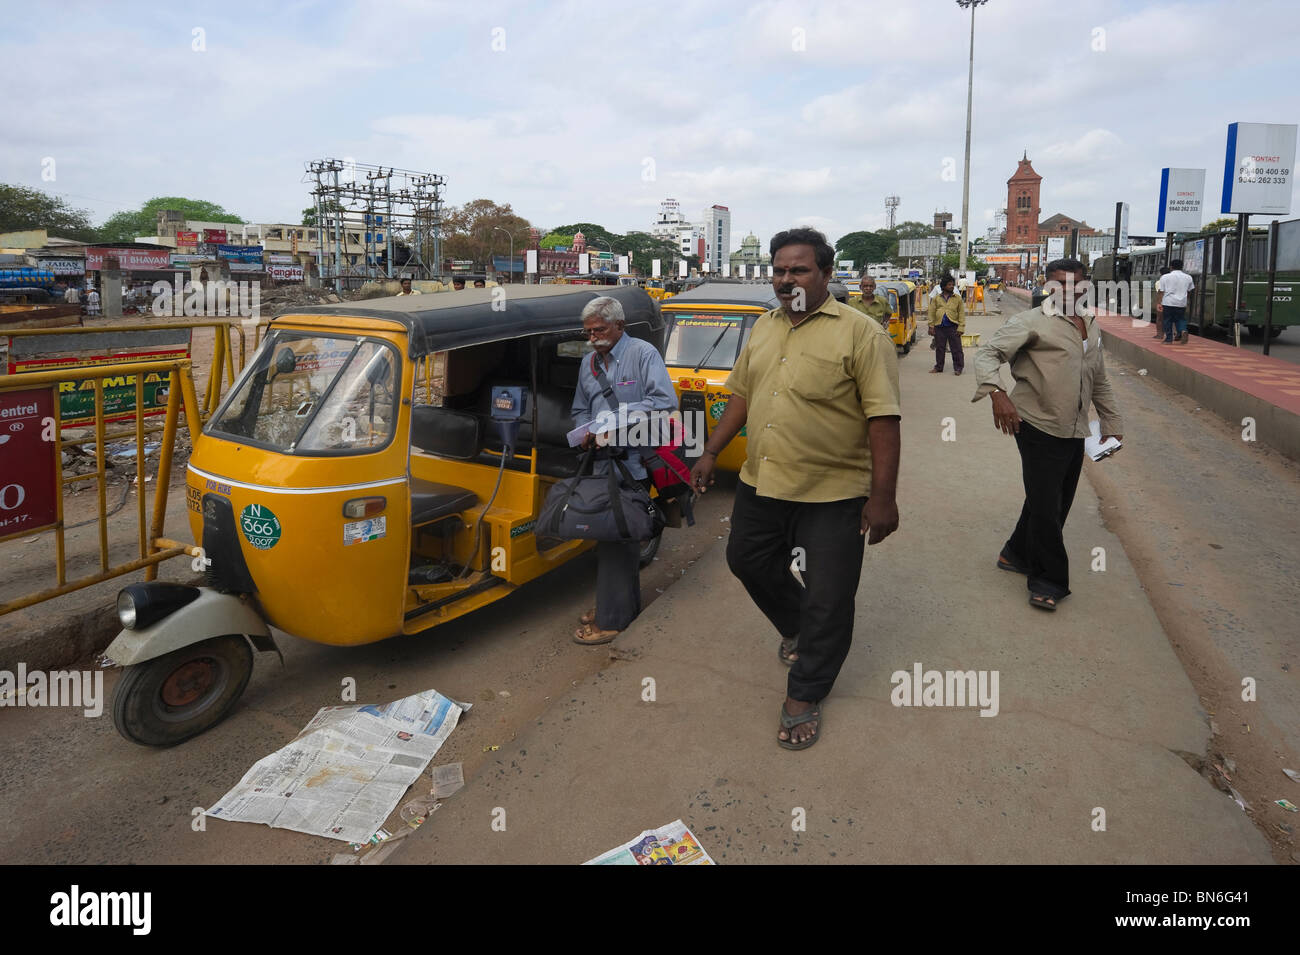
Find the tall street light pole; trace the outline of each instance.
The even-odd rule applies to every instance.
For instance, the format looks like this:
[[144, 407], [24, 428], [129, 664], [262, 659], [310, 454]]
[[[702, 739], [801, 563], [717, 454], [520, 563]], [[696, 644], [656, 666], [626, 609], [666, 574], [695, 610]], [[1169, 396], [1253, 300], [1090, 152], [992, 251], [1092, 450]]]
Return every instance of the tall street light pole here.
[[968, 93], [965, 140], [965, 153], [962, 214], [961, 246], [959, 256], [959, 272], [966, 272], [969, 241], [969, 196], [970, 174], [971, 130], [973, 80], [973, 60], [975, 8], [989, 0], [956, 0], [959, 7], [971, 9], [970, 49], [968, 73]]

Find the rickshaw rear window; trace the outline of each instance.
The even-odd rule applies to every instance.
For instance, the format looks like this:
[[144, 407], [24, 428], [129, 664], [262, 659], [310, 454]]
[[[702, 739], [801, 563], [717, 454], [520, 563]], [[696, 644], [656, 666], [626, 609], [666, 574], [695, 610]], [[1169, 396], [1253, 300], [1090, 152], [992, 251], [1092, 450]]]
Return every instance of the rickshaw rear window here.
[[744, 323], [744, 315], [705, 314], [684, 314], [676, 318], [669, 333], [665, 356], [665, 364], [676, 367], [728, 369], [733, 367], [737, 356]]
[[217, 413], [207, 431], [242, 439], [277, 451], [304, 454], [363, 452], [386, 446], [392, 436], [397, 408], [396, 400], [399, 360], [397, 353], [381, 341], [339, 338], [274, 331], [260, 350], [253, 365]]

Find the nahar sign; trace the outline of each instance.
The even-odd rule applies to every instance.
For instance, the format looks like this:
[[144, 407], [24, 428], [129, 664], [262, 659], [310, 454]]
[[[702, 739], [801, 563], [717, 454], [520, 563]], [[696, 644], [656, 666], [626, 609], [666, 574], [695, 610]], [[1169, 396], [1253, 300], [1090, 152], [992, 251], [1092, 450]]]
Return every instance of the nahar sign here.
[[1232, 123], [1228, 127], [1221, 209], [1221, 213], [1285, 215], [1290, 213], [1296, 150], [1297, 124]]
[[1162, 170], [1157, 228], [1156, 232], [1199, 232], [1201, 227], [1205, 174], [1205, 169], [1172, 168], [1168, 166]]

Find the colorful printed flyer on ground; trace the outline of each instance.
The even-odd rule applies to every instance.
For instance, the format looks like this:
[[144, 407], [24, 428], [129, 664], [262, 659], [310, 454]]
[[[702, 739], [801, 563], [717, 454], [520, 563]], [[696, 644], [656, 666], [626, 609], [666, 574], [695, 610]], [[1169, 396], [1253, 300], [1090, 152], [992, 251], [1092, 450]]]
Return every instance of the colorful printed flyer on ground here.
[[680, 819], [655, 830], [646, 830], [630, 841], [587, 862], [583, 865], [715, 865], [713, 861], [684, 823]]

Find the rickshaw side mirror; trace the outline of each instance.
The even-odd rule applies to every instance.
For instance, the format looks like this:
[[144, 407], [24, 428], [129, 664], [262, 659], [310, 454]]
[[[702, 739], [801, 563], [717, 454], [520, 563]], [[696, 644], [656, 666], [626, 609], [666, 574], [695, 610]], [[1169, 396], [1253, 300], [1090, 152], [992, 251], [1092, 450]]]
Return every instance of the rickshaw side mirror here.
[[479, 417], [471, 413], [429, 405], [414, 405], [411, 414], [411, 445], [417, 449], [442, 456], [463, 460], [475, 459], [482, 449], [481, 424]]
[[291, 348], [286, 347], [277, 352], [275, 360], [275, 364], [277, 375], [283, 375], [292, 373], [295, 369], [296, 365], [296, 356]]

